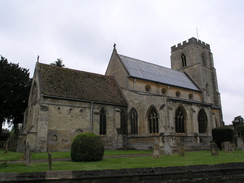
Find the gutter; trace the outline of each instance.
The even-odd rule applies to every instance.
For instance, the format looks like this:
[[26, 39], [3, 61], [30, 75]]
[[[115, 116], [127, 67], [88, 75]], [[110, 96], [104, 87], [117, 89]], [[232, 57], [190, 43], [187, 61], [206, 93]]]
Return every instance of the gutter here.
[[[43, 94], [42, 97], [57, 99], [70, 100], [74, 101], [83, 102], [91, 103], [91, 100], [80, 99], [70, 98], [64, 97], [60, 97], [56, 96], [48, 95]], [[121, 106], [126, 107], [129, 105], [125, 104], [118, 104], [109, 102], [97, 101], [92, 101], [92, 103], [101, 104], [111, 105], [116, 106]]]

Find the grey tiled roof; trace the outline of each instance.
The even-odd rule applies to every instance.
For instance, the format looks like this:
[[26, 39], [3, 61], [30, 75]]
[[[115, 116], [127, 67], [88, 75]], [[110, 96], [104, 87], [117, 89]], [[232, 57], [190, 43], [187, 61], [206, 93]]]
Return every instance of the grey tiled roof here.
[[175, 70], [170, 69], [165, 67], [150, 63], [136, 59], [125, 56], [119, 54], [119, 56], [122, 62], [127, 70], [130, 77], [133, 77], [147, 80], [151, 81], [165, 84], [178, 87], [185, 88], [197, 91], [201, 91], [199, 89], [193, 82], [185, 73]]
[[115, 80], [113, 76], [107, 76], [86, 72], [64, 68], [38, 63], [37, 62], [40, 78], [40, 82], [42, 87], [42, 91], [43, 95], [61, 98], [90, 101], [120, 105], [127, 105], [125, 100], [120, 89]]

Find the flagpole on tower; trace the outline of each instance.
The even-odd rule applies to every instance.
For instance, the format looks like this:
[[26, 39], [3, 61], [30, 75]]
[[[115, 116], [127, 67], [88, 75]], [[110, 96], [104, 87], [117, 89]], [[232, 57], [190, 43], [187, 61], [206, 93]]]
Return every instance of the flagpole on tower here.
[[199, 40], [198, 31], [197, 26], [196, 28], [197, 40]]

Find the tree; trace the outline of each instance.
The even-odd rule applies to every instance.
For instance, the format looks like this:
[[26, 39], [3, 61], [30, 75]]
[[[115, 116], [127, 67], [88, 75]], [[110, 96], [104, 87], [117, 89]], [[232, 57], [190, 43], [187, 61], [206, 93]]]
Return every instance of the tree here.
[[57, 61], [54, 61], [54, 62], [49, 65], [51, 65], [59, 67], [65, 67], [64, 63], [63, 65], [63, 60], [61, 58], [57, 58]]
[[240, 116], [236, 116], [238, 117], [235, 117], [233, 121], [232, 122], [232, 123], [234, 127], [234, 129], [237, 133], [238, 137], [242, 137], [242, 135], [244, 135], [243, 131], [244, 133], [244, 119]]
[[27, 106], [28, 99], [30, 88], [31, 83], [31, 79], [29, 77], [29, 70], [19, 67], [19, 64], [9, 63], [7, 59], [2, 56], [0, 56], [0, 136], [2, 132], [2, 125], [6, 122], [14, 125], [15, 132], [17, 135], [18, 131], [18, 125], [19, 123], [23, 123], [24, 112]]

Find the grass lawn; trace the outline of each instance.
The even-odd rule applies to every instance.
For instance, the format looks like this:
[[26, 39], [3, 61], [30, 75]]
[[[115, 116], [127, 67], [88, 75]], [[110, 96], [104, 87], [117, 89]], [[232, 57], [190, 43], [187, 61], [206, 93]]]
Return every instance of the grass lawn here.
[[[108, 156], [123, 155], [140, 154], [151, 154], [152, 152], [153, 151], [139, 150], [126, 150], [128, 151], [122, 150], [106, 150], [104, 154], [104, 156]], [[24, 160], [24, 156], [23, 153], [20, 153], [9, 151], [5, 154], [3, 150], [0, 150], [0, 161], [13, 161]], [[52, 152], [52, 157], [53, 159], [66, 158], [70, 158], [70, 152]], [[35, 160], [42, 159], [47, 159], [48, 156], [47, 153], [32, 153], [31, 155], [31, 159]]]
[[[242, 151], [238, 151], [227, 153], [219, 151], [219, 156], [211, 156], [211, 153], [208, 151], [199, 151], [197, 152], [187, 152], [185, 157], [179, 157], [177, 153], [175, 153], [171, 156], [166, 156], [162, 155], [160, 159], [155, 159], [151, 156], [124, 157], [117, 157], [105, 158], [101, 161], [97, 162], [81, 162], [63, 161], [53, 162], [52, 167], [53, 170], [91, 170], [114, 169], [133, 168], [156, 167], [179, 166], [195, 165], [204, 164], [215, 164], [235, 162], [244, 162], [244, 154]], [[32, 163], [29, 167], [24, 164], [0, 164], [0, 172], [39, 172], [48, 170], [48, 163]], [[129, 154], [153, 153], [148, 151], [106, 151], [105, 156]], [[0, 161], [12, 159], [23, 156], [21, 153], [9, 152], [10, 154], [6, 156], [0, 150]], [[52, 155], [53, 158], [69, 158], [69, 152], [53, 152]], [[32, 159], [47, 159], [47, 153], [32, 153]], [[2, 157], [5, 156], [5, 158]]]

